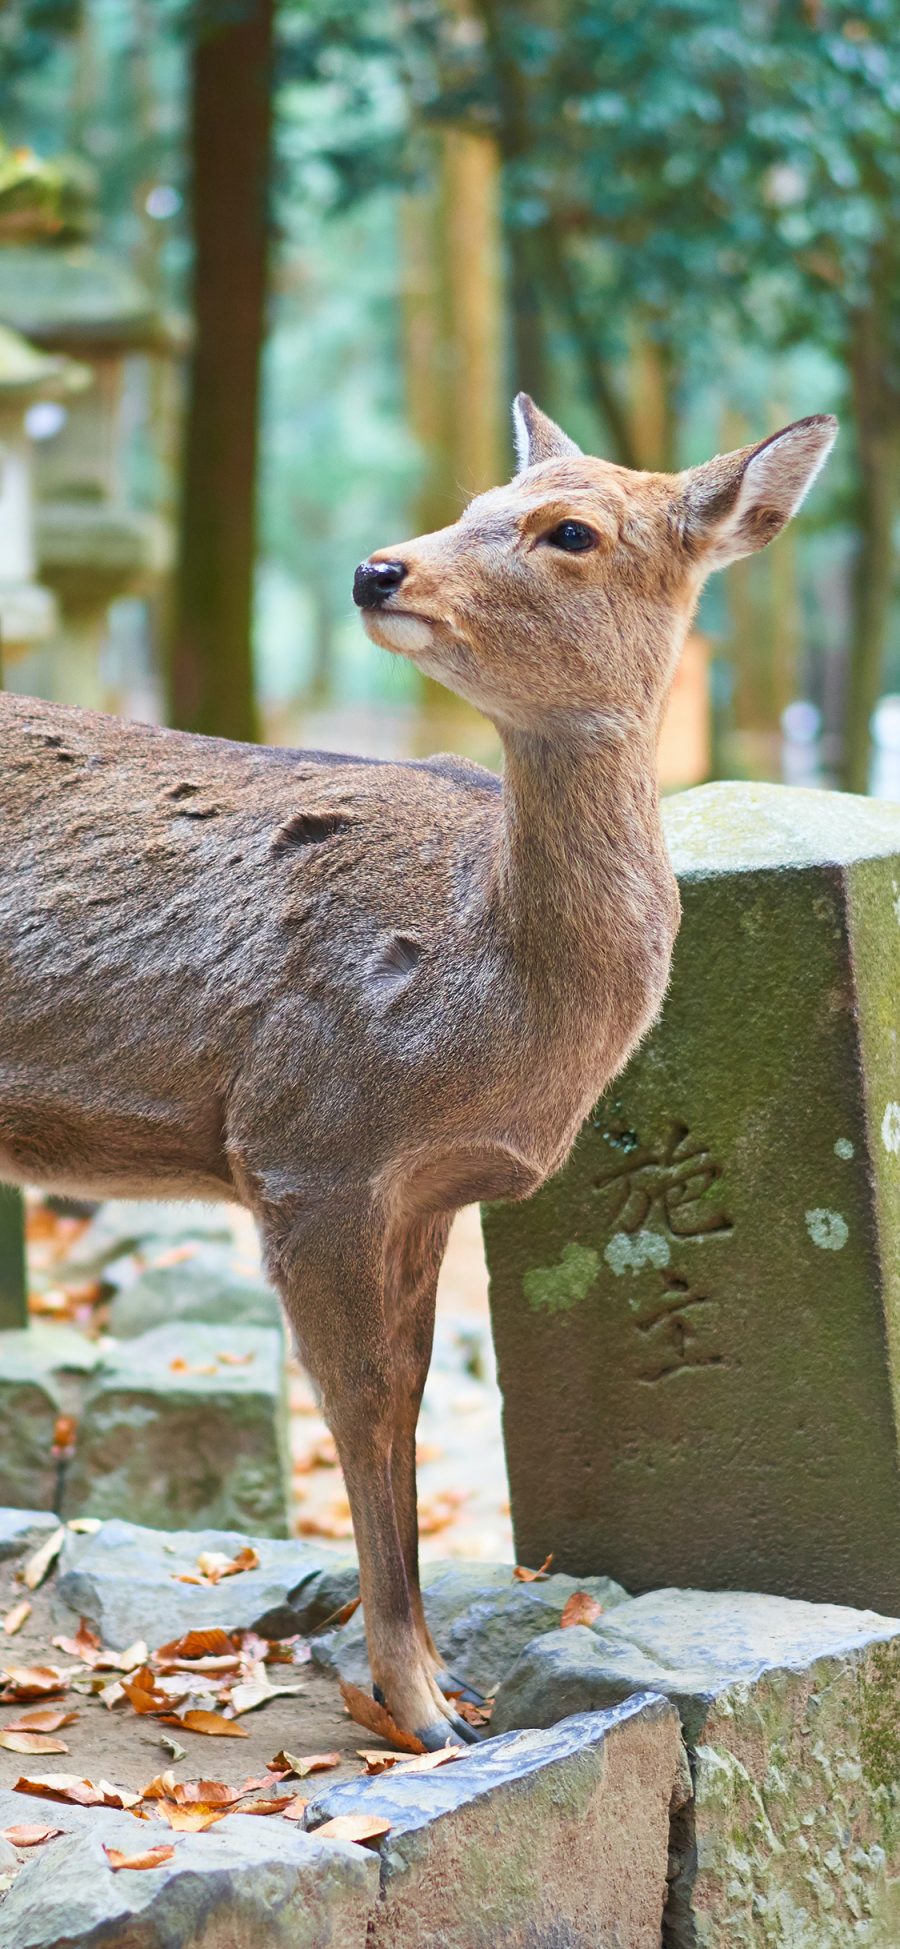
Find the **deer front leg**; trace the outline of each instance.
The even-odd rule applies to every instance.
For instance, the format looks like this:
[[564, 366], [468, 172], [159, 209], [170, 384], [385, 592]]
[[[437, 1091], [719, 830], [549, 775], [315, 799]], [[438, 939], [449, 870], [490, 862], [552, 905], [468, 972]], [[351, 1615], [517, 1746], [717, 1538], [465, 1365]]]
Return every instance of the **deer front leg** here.
[[433, 1663], [423, 1644], [398, 1522], [393, 1475], [394, 1449], [398, 1434], [398, 1381], [392, 1337], [385, 1314], [384, 1253], [382, 1239], [366, 1229], [365, 1215], [353, 1226], [344, 1213], [329, 1232], [322, 1228], [314, 1241], [307, 1231], [269, 1248], [269, 1263], [297, 1337], [300, 1352], [319, 1389], [324, 1413], [337, 1445], [349, 1497], [360, 1568], [360, 1586], [373, 1684], [400, 1728], [415, 1733], [429, 1751], [455, 1739], [471, 1743], [473, 1732], [453, 1711], [434, 1680]]

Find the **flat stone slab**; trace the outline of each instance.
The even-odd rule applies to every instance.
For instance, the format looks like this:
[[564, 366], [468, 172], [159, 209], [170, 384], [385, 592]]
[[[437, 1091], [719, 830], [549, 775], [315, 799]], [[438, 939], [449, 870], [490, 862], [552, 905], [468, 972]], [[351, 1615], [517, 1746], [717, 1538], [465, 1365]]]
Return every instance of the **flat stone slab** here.
[[[160, 1644], [191, 1630], [218, 1626], [231, 1631], [265, 1625], [273, 1637], [310, 1631], [358, 1593], [358, 1575], [354, 1558], [323, 1545], [248, 1536], [233, 1530], [208, 1529], [165, 1532], [112, 1519], [93, 1535], [66, 1534], [54, 1587], [55, 1597], [68, 1622], [85, 1615], [108, 1647], [121, 1650], [146, 1635], [150, 1618]], [[260, 1557], [259, 1569], [246, 1571], [213, 1585], [185, 1584], [178, 1577], [196, 1572], [199, 1553], [213, 1550], [232, 1557], [250, 1542]]]
[[87, 1388], [78, 1428], [76, 1452], [66, 1482], [65, 1514], [112, 1516], [126, 1511], [131, 1520], [163, 1528], [177, 1521], [250, 1529], [262, 1535], [285, 1536], [288, 1530], [288, 1446], [286, 1393], [282, 1334], [271, 1329], [206, 1326], [180, 1322], [123, 1342], [106, 1344]]
[[58, 1464], [52, 1453], [57, 1416], [77, 1410], [85, 1384], [97, 1361], [97, 1348], [73, 1328], [36, 1321], [26, 1329], [0, 1332], [0, 1503], [30, 1509], [52, 1509], [58, 1492]]
[[57, 1517], [48, 1511], [13, 1508], [0, 1508], [0, 1562], [14, 1560], [36, 1548], [59, 1526]]
[[383, 1949], [590, 1949], [621, 1944], [623, 1949], [659, 1949], [666, 1880], [670, 1804], [679, 1796], [683, 1752], [675, 1710], [659, 1697], [638, 1696], [607, 1710], [569, 1719], [550, 1731], [518, 1733], [491, 1739], [435, 1772], [397, 1777], [391, 1773], [317, 1794], [306, 1813], [308, 1827], [340, 1813], [373, 1813], [390, 1820], [391, 1830], [381, 1845], [381, 1900], [371, 1920], [369, 1942]]
[[[426, 1614], [432, 1635], [453, 1676], [491, 1695], [527, 1644], [544, 1632], [558, 1629], [564, 1606], [576, 1590], [588, 1590], [606, 1611], [626, 1601], [627, 1593], [610, 1578], [589, 1578], [579, 1581], [560, 1574], [532, 1582], [517, 1581], [512, 1565], [493, 1565], [480, 1562], [439, 1562], [422, 1565], [422, 1585]], [[370, 1682], [363, 1613], [359, 1610], [345, 1626], [313, 1641], [313, 1656], [322, 1669], [336, 1672], [343, 1679], [367, 1687]]]
[[759, 1595], [666, 1590], [623, 1603], [591, 1628], [578, 1627], [545, 1635], [527, 1648], [498, 1693], [493, 1726], [551, 1725], [558, 1717], [605, 1707], [639, 1689], [665, 1694], [678, 1706], [691, 1754], [696, 1796], [676, 1822], [673, 1838], [673, 1880], [667, 1919], [669, 1949], [844, 1949], [851, 1941], [873, 1949], [895, 1949], [900, 1939], [900, 1620]]
[[[4, 1949], [127, 1949], [269, 1949], [365, 1949], [369, 1915], [378, 1902], [378, 1858], [353, 1843], [318, 1839], [279, 1819], [230, 1814], [225, 1823], [199, 1834], [174, 1833], [165, 1825], [104, 1808], [82, 1808], [13, 1793], [0, 1793], [0, 1828], [28, 1820], [64, 1829], [61, 1837], [19, 1854], [23, 1864], [0, 1906], [0, 1928]], [[103, 1845], [134, 1853], [161, 1843], [173, 1846], [173, 1859], [147, 1871], [111, 1870]]]
[[[485, 1231], [516, 1545], [521, 1561], [538, 1562], [553, 1549], [557, 1567], [578, 1575], [601, 1564], [635, 1592], [672, 1583], [757, 1589], [900, 1614], [900, 1446], [896, 1405], [900, 1349], [900, 807], [845, 795], [757, 784], [718, 784], [679, 794], [665, 806], [666, 835], [680, 883], [684, 913], [662, 1017], [594, 1109], [564, 1170], [529, 1201], [485, 1208]], [[536, 1439], [551, 1400], [566, 1403], [549, 1441]]]
[[99, 1208], [89, 1225], [67, 1254], [66, 1277], [88, 1278], [115, 1267], [117, 1261], [134, 1252], [144, 1252], [158, 1257], [161, 1249], [172, 1249], [198, 1239], [234, 1248], [234, 1235], [227, 1205], [203, 1204], [195, 1201], [173, 1202], [122, 1199], [106, 1201]]

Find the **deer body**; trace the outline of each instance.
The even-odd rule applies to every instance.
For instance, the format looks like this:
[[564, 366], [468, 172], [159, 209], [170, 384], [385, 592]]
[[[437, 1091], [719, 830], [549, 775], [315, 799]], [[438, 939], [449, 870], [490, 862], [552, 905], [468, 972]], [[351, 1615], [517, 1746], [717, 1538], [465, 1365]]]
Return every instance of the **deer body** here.
[[[581, 457], [529, 402], [522, 404], [526, 467], [512, 487], [481, 498], [456, 527], [363, 564], [356, 589], [370, 634], [482, 702], [504, 737], [505, 781], [453, 758], [399, 765], [240, 746], [132, 724], [7, 695], [0, 704], [0, 1176], [86, 1193], [236, 1198], [256, 1215], [268, 1263], [337, 1439], [353, 1511], [373, 1678], [396, 1718], [432, 1745], [470, 1732], [446, 1702], [418, 1591], [414, 1433], [430, 1354], [436, 1279], [453, 1212], [472, 1200], [528, 1196], [564, 1159], [585, 1113], [653, 1018], [663, 997], [679, 908], [656, 805], [655, 748], [664, 696], [710, 549], [665, 553], [683, 477], [632, 476]], [[517, 584], [509, 550], [531, 537], [587, 525], [609, 567], [635, 510], [637, 537], [617, 568], [626, 596], [616, 625], [609, 591], [568, 561], [542, 607], [542, 584]], [[823, 433], [806, 437], [804, 482], [821, 454]], [[756, 452], [744, 451], [736, 496]]]

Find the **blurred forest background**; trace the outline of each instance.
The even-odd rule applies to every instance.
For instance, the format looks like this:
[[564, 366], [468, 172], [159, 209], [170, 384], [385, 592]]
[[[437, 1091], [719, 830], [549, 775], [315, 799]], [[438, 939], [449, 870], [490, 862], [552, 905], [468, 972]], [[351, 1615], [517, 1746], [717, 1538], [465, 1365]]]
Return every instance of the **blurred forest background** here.
[[8, 0], [0, 8], [0, 600], [5, 682], [14, 688], [233, 736], [403, 754], [450, 745], [495, 763], [492, 728], [363, 639], [349, 600], [354, 564], [371, 549], [453, 518], [469, 494], [510, 474], [509, 397], [522, 385], [586, 448], [631, 466], [676, 468], [758, 437], [809, 411], [837, 410], [843, 438], [807, 513], [772, 552], [735, 567], [708, 590], [670, 717], [663, 763], [667, 785], [724, 772], [900, 793], [900, 634], [894, 548], [900, 498], [900, 24], [897, 0], [741, 0], [514, 0]]

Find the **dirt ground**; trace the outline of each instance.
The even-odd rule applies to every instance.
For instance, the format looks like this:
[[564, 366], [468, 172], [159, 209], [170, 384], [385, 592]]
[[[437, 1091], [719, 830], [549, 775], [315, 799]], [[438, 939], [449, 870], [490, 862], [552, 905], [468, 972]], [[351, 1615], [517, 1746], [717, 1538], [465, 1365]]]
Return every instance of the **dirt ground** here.
[[[18, 1754], [0, 1749], [0, 1786], [11, 1789], [22, 1775], [36, 1779], [51, 1773], [67, 1773], [140, 1791], [157, 1775], [171, 1767], [177, 1780], [213, 1779], [233, 1786], [264, 1775], [268, 1762], [284, 1749], [295, 1755], [337, 1752], [342, 1756], [340, 1767], [291, 1784], [291, 1790], [308, 1796], [325, 1784], [358, 1775], [364, 1770], [356, 1749], [375, 1749], [384, 1743], [348, 1717], [336, 1683], [307, 1664], [292, 1666], [282, 1663], [269, 1667], [271, 1682], [303, 1685], [298, 1697], [279, 1697], [236, 1720], [247, 1737], [212, 1737], [163, 1723], [147, 1715], [138, 1715], [126, 1699], [111, 1708], [70, 1688], [63, 1697], [0, 1706], [0, 1732], [23, 1715], [43, 1705], [77, 1712], [77, 1720], [51, 1735], [68, 1746], [67, 1754]], [[53, 1636], [76, 1628], [52, 1620], [52, 1578], [31, 1596], [32, 1614], [12, 1638], [0, 1633], [0, 1667], [38, 1665], [73, 1671], [78, 1661], [52, 1644]], [[12, 1563], [0, 1564], [0, 1616], [5, 1616], [24, 1594]], [[22, 1794], [22, 1821], [43, 1820], [52, 1810], [52, 1802]], [[164, 1734], [185, 1748], [184, 1758], [176, 1762], [161, 1742]], [[155, 1650], [152, 1618], [147, 1621], [146, 1639]]]

